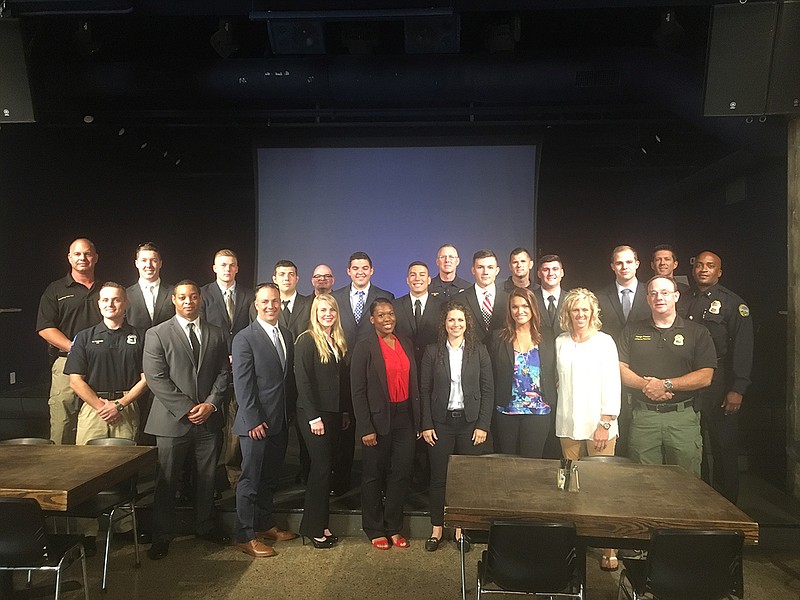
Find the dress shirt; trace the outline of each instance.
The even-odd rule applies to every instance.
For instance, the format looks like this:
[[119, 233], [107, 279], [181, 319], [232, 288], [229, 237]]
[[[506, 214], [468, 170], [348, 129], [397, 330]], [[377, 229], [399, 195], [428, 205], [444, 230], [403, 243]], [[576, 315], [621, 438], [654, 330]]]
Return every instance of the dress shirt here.
[[549, 296], [553, 295], [554, 299], [554, 304], [558, 307], [559, 300], [562, 293], [561, 286], [552, 291], [548, 291], [543, 288], [541, 290], [543, 297], [545, 301], [545, 305], [542, 309], [546, 312], [549, 302]]
[[[289, 312], [292, 313], [293, 311], [294, 304], [297, 297], [297, 292], [295, 291], [289, 299], [288, 297], [288, 304], [286, 304], [286, 308], [287, 307]], [[283, 303], [287, 301], [287, 299], [283, 298], [281, 298], [282, 309], [283, 307]]]
[[631, 304], [632, 306], [635, 297], [638, 285], [638, 279], [634, 278], [633, 283], [630, 287], [626, 288], [622, 286], [617, 282], [615, 282], [617, 293], [618, 298], [621, 305], [623, 300], [623, 295], [622, 291], [625, 289], [631, 289]]
[[158, 296], [161, 280], [160, 278], [153, 282], [149, 282], [140, 278], [138, 282], [144, 298], [146, 307], [152, 320], [153, 316], [154, 318], [155, 301]]
[[363, 299], [364, 303], [364, 309], [360, 318], [364, 318], [364, 315], [368, 313], [369, 307], [367, 304], [367, 299], [370, 289], [371, 283], [368, 283], [366, 287], [362, 290], [357, 290], [351, 283], [350, 290], [350, 294], [349, 296], [351, 309], [355, 315], [355, 310], [358, 300], [358, 292], [360, 291], [364, 293]]
[[202, 348], [202, 336], [200, 330], [200, 317], [198, 316], [194, 321], [190, 321], [176, 314], [176, 318], [179, 324], [182, 331], [191, 345], [191, 340], [189, 334], [188, 325], [190, 322], [194, 324], [195, 328], [195, 334]]
[[286, 344], [280, 329], [277, 325], [272, 325], [265, 321], [260, 318], [262, 317], [257, 317], [257, 321], [260, 326], [264, 329], [270, 340], [274, 342], [275, 336], [273, 331], [277, 330], [277, 335], [282, 347], [284, 357], [288, 356], [287, 355], [286, 350]]
[[456, 410], [463, 410], [465, 406], [462, 384], [462, 367], [464, 346], [464, 342], [457, 348], [452, 347], [449, 342], [445, 344], [448, 350], [450, 369], [450, 392], [447, 409], [451, 411]]
[[420, 297], [416, 297], [409, 293], [410, 303], [411, 301], [412, 315], [415, 309], [415, 304], [418, 299], [421, 304], [421, 310], [422, 314], [424, 314], [427, 301], [429, 297], [429, 293], [427, 292]]
[[483, 288], [476, 283], [474, 287], [475, 292], [479, 307], [482, 307], [484, 300], [485, 292], [489, 292], [490, 301], [492, 306], [492, 311], [494, 311], [497, 297], [496, 292], [496, 287], [495, 283], [494, 283], [487, 287]]
[[228, 288], [224, 288], [218, 281], [216, 281], [221, 293], [224, 301], [226, 299], [226, 295], [229, 290], [232, 295], [233, 301], [235, 306], [237, 302], [236, 285], [235, 281], [232, 286]]

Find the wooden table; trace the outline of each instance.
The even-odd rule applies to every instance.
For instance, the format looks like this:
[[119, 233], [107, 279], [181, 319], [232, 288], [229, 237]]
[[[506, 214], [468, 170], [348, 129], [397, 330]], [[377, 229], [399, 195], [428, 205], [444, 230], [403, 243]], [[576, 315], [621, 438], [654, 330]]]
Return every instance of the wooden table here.
[[[744, 531], [745, 544], [758, 544], [758, 524], [704, 482], [677, 466], [589, 462], [578, 462], [580, 493], [571, 493], [557, 489], [556, 478], [559, 462], [555, 460], [526, 459], [512, 456], [451, 456], [449, 461], [445, 505], [445, 526], [487, 531], [492, 521], [505, 519], [547, 522], [563, 521], [574, 522], [583, 543], [590, 547], [646, 548], [651, 529], [661, 527], [691, 529], [727, 529]], [[462, 556], [462, 597], [465, 597], [464, 561]]]
[[63, 511], [71, 509], [103, 490], [108, 489], [136, 473], [154, 465], [157, 459], [157, 448], [141, 446], [77, 446], [59, 445], [25, 446], [1, 445], [0, 450], [0, 496], [35, 498], [44, 510]]

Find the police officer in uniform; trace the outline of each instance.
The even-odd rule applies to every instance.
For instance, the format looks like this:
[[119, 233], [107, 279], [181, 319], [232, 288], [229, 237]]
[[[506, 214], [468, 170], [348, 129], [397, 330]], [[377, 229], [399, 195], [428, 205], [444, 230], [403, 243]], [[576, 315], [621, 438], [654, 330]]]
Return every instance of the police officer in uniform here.
[[711, 386], [701, 393], [702, 405], [702, 423], [704, 434], [710, 442], [714, 468], [709, 468], [706, 452], [703, 457], [702, 474], [705, 481], [711, 484], [733, 504], [738, 500], [739, 477], [738, 472], [738, 417], [744, 395], [749, 387], [753, 355], [753, 326], [748, 305], [737, 295], [718, 283], [722, 273], [722, 262], [719, 256], [709, 251], [703, 251], [695, 259], [693, 274], [696, 288], [688, 305], [688, 319], [706, 326], [714, 342], [718, 362]]

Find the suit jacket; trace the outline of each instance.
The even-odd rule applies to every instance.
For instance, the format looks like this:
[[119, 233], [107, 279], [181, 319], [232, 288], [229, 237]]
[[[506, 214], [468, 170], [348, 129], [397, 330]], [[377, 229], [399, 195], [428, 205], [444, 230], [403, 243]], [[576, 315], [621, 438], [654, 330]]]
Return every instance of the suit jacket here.
[[618, 295], [615, 282], [603, 287], [597, 294], [600, 311], [601, 331], [610, 334], [619, 347], [622, 332], [626, 324], [650, 318], [651, 312], [646, 299], [646, 285], [640, 281], [633, 299], [632, 306], [627, 321], [624, 319], [621, 302]]
[[279, 316], [279, 324], [284, 327], [290, 330], [296, 340], [302, 333], [308, 329], [310, 321], [310, 314], [313, 297], [309, 296], [303, 296], [298, 293], [295, 298], [293, 308], [287, 320], [282, 310]]
[[[501, 339], [498, 332], [493, 332], [488, 348], [491, 359], [494, 378], [495, 406], [506, 406], [511, 398], [511, 393], [514, 375], [514, 350], [511, 343]], [[553, 344], [539, 343], [540, 370], [540, 388], [543, 398], [551, 408], [550, 416], [554, 419], [556, 411], [558, 396], [557, 397], [555, 349]]]
[[349, 382], [349, 356], [342, 357], [337, 361], [333, 355], [327, 363], [322, 363], [313, 338], [309, 333], [298, 337], [295, 347], [295, 378], [298, 392], [297, 407], [303, 411], [303, 418], [310, 421], [320, 416], [319, 412], [351, 412]]
[[486, 331], [481, 309], [477, 299], [474, 284], [456, 296], [455, 299], [464, 304], [470, 311], [477, 330], [486, 332], [483, 336], [478, 335], [482, 342], [486, 343], [490, 337], [491, 332], [505, 327], [506, 315], [508, 311], [508, 302], [509, 294], [503, 290], [502, 283], [495, 283], [496, 295], [493, 306], [493, 310], [489, 330]]
[[[356, 423], [355, 432], [358, 439], [373, 433], [380, 435], [387, 435], [391, 429], [390, 412], [390, 404], [385, 364], [378, 337], [373, 328], [373, 334], [356, 345], [351, 358], [351, 396]], [[416, 365], [413, 359], [413, 347], [409, 341], [401, 337], [397, 337], [410, 362], [409, 393], [415, 429], [420, 430], [420, 403]]]
[[232, 430], [235, 435], [247, 436], [249, 431], [263, 422], [267, 422], [266, 436], [272, 436], [282, 432], [293, 415], [296, 396], [293, 373], [294, 359], [294, 340], [290, 330], [278, 325], [286, 348], [286, 357], [285, 366], [281, 366], [279, 355], [274, 343], [265, 330], [258, 322], [254, 321], [234, 336], [232, 347], [232, 359], [233, 381], [238, 407]]
[[201, 349], [198, 363], [196, 366], [189, 341], [177, 320], [173, 318], [148, 330], [145, 336], [143, 369], [148, 386], [155, 396], [144, 431], [152, 436], [179, 437], [188, 433], [193, 425], [187, 418], [188, 412], [198, 403], [207, 402], [212, 404], [216, 409], [205, 423], [210, 430], [220, 430], [224, 420], [222, 416], [229, 380], [229, 361], [223, 331], [201, 319], [200, 324]]
[[128, 323], [143, 333], [152, 326], [165, 322], [175, 315], [175, 308], [171, 300], [173, 285], [161, 281], [154, 308], [154, 315], [152, 319], [147, 309], [143, 294], [138, 282], [126, 288], [129, 302], [129, 306], [126, 312], [126, 319]]
[[[547, 310], [548, 303], [543, 289], [540, 287], [533, 292], [536, 297], [541, 318], [541, 324], [540, 328], [543, 337], [543, 341], [552, 345], [555, 343], [555, 338], [563, 332], [560, 326], [558, 315], [566, 294], [563, 288], [556, 303], [556, 314], [554, 320], [554, 324], [550, 322]], [[547, 296], [551, 295], [548, 292]]]
[[233, 337], [251, 323], [250, 309], [254, 301], [254, 295], [253, 291], [242, 286], [237, 281], [236, 288], [235, 305], [233, 319], [229, 319], [224, 298], [217, 283], [214, 281], [201, 287], [202, 304], [201, 309], [201, 318], [223, 329], [229, 353], [231, 353]]
[[339, 315], [349, 352], [353, 349], [357, 343], [375, 333], [374, 327], [369, 320], [369, 306], [376, 298], [385, 298], [391, 301], [395, 298], [392, 293], [370, 284], [369, 291], [365, 299], [364, 311], [358, 324], [356, 324], [349, 297], [351, 287], [350, 285], [334, 290], [332, 294], [339, 304]]
[[[475, 423], [475, 427], [488, 432], [490, 427], [494, 397], [494, 387], [491, 361], [487, 349], [483, 344], [479, 344], [469, 356], [464, 355], [462, 362], [461, 377], [461, 385], [464, 397], [466, 422]], [[434, 343], [426, 348], [422, 363], [422, 371], [420, 387], [422, 430], [434, 428], [434, 421], [445, 422], [448, 403], [450, 394], [451, 372], [448, 350]], [[439, 359], [440, 348], [444, 353], [444, 361]]]
[[429, 295], [418, 327], [414, 317], [412, 301], [409, 293], [393, 301], [396, 318], [396, 332], [401, 336], [411, 340], [414, 347], [415, 359], [419, 370], [426, 346], [437, 342], [441, 311], [445, 303], [443, 298]]

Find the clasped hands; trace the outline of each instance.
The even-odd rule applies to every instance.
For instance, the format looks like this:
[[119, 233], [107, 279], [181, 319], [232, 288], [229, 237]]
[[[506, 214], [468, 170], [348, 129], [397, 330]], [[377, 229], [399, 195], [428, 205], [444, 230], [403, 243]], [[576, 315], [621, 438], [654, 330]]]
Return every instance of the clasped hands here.
[[673, 392], [666, 390], [664, 386], [664, 380], [649, 376], [645, 376], [646, 384], [641, 390], [649, 400], [656, 402], [665, 402], [673, 398]]

